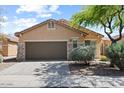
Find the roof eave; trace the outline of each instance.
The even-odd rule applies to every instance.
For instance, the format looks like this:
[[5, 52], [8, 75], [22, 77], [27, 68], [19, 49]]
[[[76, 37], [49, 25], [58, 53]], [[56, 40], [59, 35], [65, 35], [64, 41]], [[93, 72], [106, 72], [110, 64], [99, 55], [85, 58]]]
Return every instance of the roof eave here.
[[[22, 31], [18, 32], [15, 33], [15, 36], [19, 37], [21, 33], [22, 34], [26, 32], [36, 28], [46, 23], [47, 23], [47, 22], [52, 20], [56, 22], [57, 24], [62, 25], [77, 32], [79, 33], [83, 33], [84, 35], [88, 35], [88, 33], [84, 32], [82, 32], [84, 31], [77, 28], [71, 26], [57, 21], [58, 20], [53, 19], [49, 19], [45, 21], [35, 25]], [[101, 37], [101, 38], [105, 36], [101, 34], [93, 31], [89, 29], [82, 27], [80, 28], [85, 29], [95, 33]]]
[[45, 21], [35, 25], [21, 31], [20, 32], [16, 32], [15, 35], [15, 36], [19, 37], [19, 35], [24, 33], [28, 31], [36, 28], [44, 24], [49, 21], [53, 20], [55, 21], [57, 21], [53, 19], [49, 19]]
[[17, 37], [19, 37], [20, 33], [21, 32], [16, 32], [15, 35]]
[[57, 21], [53, 19], [49, 19], [41, 23], [35, 25], [31, 27], [26, 29], [19, 32], [17, 32], [16, 31], [15, 36], [19, 37], [20, 35], [21, 34], [22, 34], [28, 31], [36, 28], [42, 25], [43, 24], [47, 23], [47, 22], [52, 20], [56, 22], [57, 24], [66, 26], [67, 27], [80, 33], [84, 33], [82, 34], [87, 35], [87, 33], [80, 31], [80, 30], [65, 24], [60, 23]]

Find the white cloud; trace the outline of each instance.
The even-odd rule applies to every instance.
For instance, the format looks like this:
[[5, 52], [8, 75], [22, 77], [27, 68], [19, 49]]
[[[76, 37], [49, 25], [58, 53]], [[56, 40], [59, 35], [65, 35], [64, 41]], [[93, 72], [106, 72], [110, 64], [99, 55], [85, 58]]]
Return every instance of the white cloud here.
[[43, 6], [39, 5], [32, 5], [34, 6], [28, 5], [22, 5], [16, 10], [16, 14], [17, 12], [18, 14], [23, 12], [32, 13], [38, 14], [37, 15], [37, 17], [41, 17], [42, 18], [47, 17], [51, 17], [53, 13], [60, 14], [60, 11], [58, 11], [59, 7], [60, 6], [54, 5], [49, 6], [47, 5], [41, 5]]
[[24, 12], [39, 12], [43, 7], [44, 6], [39, 6], [33, 5], [35, 6], [25, 5], [21, 5], [16, 11], [17, 13]]
[[49, 13], [50, 14], [47, 14], [37, 15], [37, 17], [45, 18], [46, 17], [51, 17], [53, 15]]
[[7, 16], [3, 16], [1, 17], [0, 18], [0, 27], [2, 28], [7, 26], [8, 22], [7, 23], [8, 17]]
[[7, 23], [1, 22], [0, 23], [1, 28], [2, 27], [6, 27], [7, 25]]
[[13, 22], [16, 26], [24, 28], [23, 27], [25, 28], [30, 27], [36, 24], [37, 24], [37, 20], [34, 18], [22, 18], [18, 19], [16, 18]]
[[3, 16], [3, 18], [6, 22], [8, 19], [8, 17], [7, 16]]
[[33, 18], [19, 18], [16, 16], [14, 16], [12, 21], [8, 20], [8, 18], [6, 17], [3, 18], [7, 19], [7, 22], [0, 22], [0, 31], [8, 33], [14, 33], [20, 31], [21, 31], [34, 25], [38, 24], [38, 23], [37, 19]]
[[52, 12], [54, 12], [60, 14], [60, 11], [58, 11], [59, 6], [55, 5], [51, 5], [53, 6], [50, 6], [49, 10]]
[[16, 16], [14, 16], [12, 20], [11, 19], [11, 22], [7, 16], [4, 16], [0, 17], [0, 18], [5, 20], [1, 21], [0, 22], [0, 32], [11, 33], [12, 33], [23, 30], [34, 25], [39, 23], [36, 18], [19, 18]]
[[[12, 26], [10, 27], [12, 31], [13, 33], [16, 32], [26, 29], [32, 26], [37, 24], [38, 23], [36, 19], [34, 18], [20, 18], [14, 17], [14, 20], [11, 22], [8, 23]], [[12, 30], [13, 27], [15, 29]]]

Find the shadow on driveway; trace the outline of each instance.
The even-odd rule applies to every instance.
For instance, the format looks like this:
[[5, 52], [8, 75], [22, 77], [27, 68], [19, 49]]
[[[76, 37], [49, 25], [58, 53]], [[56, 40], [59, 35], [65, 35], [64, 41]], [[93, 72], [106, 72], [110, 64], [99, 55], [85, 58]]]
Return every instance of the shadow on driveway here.
[[[39, 81], [41, 82], [41, 87], [66, 87], [70, 86], [67, 84], [66, 83], [67, 83], [71, 82], [69, 81], [68, 77], [70, 74], [69, 68], [67, 63], [41, 63], [41, 67], [40, 68], [36, 68], [35, 71], [36, 73], [34, 75], [39, 77]], [[65, 83], [67, 85], [65, 86], [65, 85]], [[69, 82], [67, 82], [68, 80]], [[63, 86], [62, 84], [63, 84], [64, 84]]]

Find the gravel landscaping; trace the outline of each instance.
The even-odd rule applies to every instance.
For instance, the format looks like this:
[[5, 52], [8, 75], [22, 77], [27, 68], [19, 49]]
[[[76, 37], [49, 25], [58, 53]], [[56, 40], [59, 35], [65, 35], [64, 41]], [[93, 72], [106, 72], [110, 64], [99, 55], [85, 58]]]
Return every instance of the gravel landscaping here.
[[93, 75], [98, 76], [124, 76], [124, 71], [120, 71], [116, 68], [108, 66], [111, 64], [108, 62], [102, 62], [98, 61], [96, 62], [91, 62], [90, 66], [86, 66], [80, 63], [81, 64], [77, 63], [69, 63], [69, 67], [70, 69], [71, 75], [78, 75], [91, 76], [95, 76]]

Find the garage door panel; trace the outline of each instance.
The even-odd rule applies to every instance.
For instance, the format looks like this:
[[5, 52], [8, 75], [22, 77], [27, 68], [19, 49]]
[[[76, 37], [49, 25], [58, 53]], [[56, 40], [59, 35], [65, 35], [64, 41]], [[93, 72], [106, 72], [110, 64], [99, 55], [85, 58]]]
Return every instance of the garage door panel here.
[[27, 42], [26, 45], [26, 59], [29, 60], [66, 60], [67, 58], [67, 43], [65, 42]]

